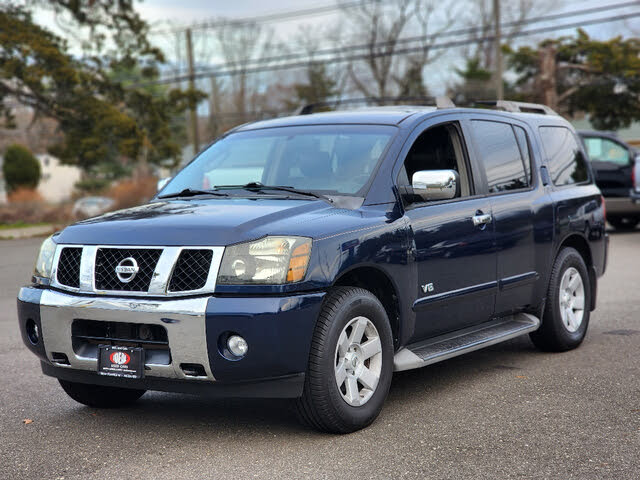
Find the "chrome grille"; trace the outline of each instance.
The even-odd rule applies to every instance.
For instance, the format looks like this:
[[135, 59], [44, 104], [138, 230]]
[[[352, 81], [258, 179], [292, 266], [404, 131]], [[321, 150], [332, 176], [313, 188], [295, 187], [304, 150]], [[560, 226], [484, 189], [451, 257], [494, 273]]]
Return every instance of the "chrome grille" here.
[[50, 285], [63, 290], [71, 290], [76, 293], [95, 293], [137, 297], [151, 296], [158, 297], [162, 296], [175, 297], [195, 294], [214, 293], [218, 271], [224, 251], [223, 246], [201, 247], [189, 246], [87, 245], [59, 244], [54, 255], [55, 271]]
[[[97, 290], [110, 291], [120, 291], [147, 292], [149, 288], [154, 272], [162, 251], [162, 249], [98, 248], [95, 261], [95, 286]], [[139, 270], [132, 280], [128, 282], [121, 281], [116, 273], [116, 268], [123, 260], [128, 258], [133, 258], [137, 263]]]
[[67, 247], [62, 249], [57, 267], [57, 279], [60, 284], [75, 288], [79, 288], [80, 276], [80, 269], [82, 252], [82, 248]]
[[181, 252], [170, 280], [169, 291], [173, 292], [199, 290], [204, 287], [207, 281], [213, 254], [212, 250], [208, 249], [186, 249]]

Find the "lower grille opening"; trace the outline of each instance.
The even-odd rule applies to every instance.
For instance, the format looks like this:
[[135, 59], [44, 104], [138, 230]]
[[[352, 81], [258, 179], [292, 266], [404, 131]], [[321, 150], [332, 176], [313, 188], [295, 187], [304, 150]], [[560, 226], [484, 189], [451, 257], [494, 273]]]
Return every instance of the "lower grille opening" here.
[[205, 377], [206, 373], [204, 368], [201, 364], [181, 363], [180, 366], [186, 376], [199, 377]]
[[51, 354], [53, 362], [58, 364], [65, 365], [70, 365], [70, 363], [66, 354], [59, 352], [52, 352]]
[[142, 347], [145, 351], [145, 364], [167, 365], [171, 364], [171, 355], [166, 328], [160, 325], [119, 322], [111, 322], [77, 319], [72, 323], [72, 347], [77, 356], [98, 359], [98, 345], [114, 345], [132, 347]]

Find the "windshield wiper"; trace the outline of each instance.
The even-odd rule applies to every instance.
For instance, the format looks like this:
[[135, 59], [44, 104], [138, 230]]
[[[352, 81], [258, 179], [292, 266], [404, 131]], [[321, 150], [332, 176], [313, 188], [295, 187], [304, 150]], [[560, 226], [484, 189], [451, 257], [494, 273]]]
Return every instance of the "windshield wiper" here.
[[187, 188], [179, 192], [176, 192], [163, 195], [157, 197], [158, 199], [162, 199], [183, 197], [202, 196], [206, 195], [219, 196], [225, 197], [229, 194], [223, 193], [215, 192], [211, 190], [203, 190]]
[[329, 202], [333, 202], [333, 200], [327, 196], [315, 193], [310, 191], [298, 189], [290, 186], [266, 185], [259, 182], [251, 182], [244, 185], [229, 185], [215, 186], [214, 189], [244, 189], [250, 191], [262, 192], [263, 191], [280, 191], [300, 195], [312, 197], [329, 201]]

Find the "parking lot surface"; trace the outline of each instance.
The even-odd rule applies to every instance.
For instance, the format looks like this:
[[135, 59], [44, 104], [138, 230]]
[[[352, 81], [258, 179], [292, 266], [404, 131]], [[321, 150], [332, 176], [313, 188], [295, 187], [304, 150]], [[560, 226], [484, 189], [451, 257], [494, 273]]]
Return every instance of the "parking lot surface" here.
[[599, 284], [598, 309], [592, 313], [588, 336], [579, 349], [555, 355], [536, 351], [527, 336], [419, 370], [395, 374], [388, 402], [378, 420], [368, 429], [345, 436], [322, 435], [299, 425], [288, 401], [214, 400], [184, 395], [149, 392], [133, 407], [119, 410], [99, 410], [81, 406], [66, 396], [55, 379], [41, 375], [38, 361], [22, 344], [17, 327], [15, 299], [20, 285], [28, 283], [40, 240], [0, 241], [0, 475], [0, 479], [111, 479], [134, 478], [176, 479], [229, 478], [474, 478], [640, 479], [640, 230], [633, 233], [612, 233], [608, 271]]

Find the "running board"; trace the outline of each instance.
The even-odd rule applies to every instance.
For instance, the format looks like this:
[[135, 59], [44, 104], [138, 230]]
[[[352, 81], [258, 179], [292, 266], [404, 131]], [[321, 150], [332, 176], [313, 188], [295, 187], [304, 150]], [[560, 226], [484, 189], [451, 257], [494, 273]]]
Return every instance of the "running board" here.
[[450, 333], [412, 344], [398, 351], [394, 358], [394, 371], [400, 371], [418, 368], [442, 361], [523, 335], [538, 329], [540, 325], [540, 320], [531, 314], [522, 313], [503, 318], [465, 329]]

